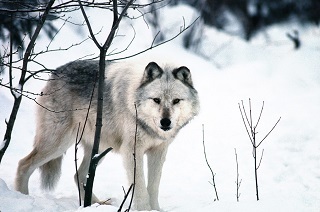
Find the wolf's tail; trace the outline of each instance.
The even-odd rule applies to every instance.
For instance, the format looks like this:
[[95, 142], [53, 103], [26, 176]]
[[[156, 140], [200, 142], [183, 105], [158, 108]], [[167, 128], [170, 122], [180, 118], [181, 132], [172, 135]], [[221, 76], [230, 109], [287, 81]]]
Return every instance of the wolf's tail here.
[[63, 155], [59, 157], [50, 161], [39, 167], [40, 172], [41, 176], [41, 186], [43, 189], [52, 190], [56, 185], [61, 175], [61, 167]]

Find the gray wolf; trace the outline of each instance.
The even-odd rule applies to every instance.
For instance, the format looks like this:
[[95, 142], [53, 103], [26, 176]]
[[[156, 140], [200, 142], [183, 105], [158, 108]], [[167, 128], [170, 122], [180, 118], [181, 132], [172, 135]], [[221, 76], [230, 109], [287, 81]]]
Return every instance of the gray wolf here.
[[[146, 63], [124, 61], [115, 63], [106, 62], [103, 115], [103, 124], [99, 152], [111, 146], [114, 151], [121, 154], [129, 183], [133, 183], [134, 173], [134, 161], [133, 154], [136, 123], [138, 124], [136, 146], [136, 178], [134, 202], [134, 207], [138, 210], [159, 210], [158, 196], [161, 174], [168, 147], [179, 131], [183, 127], [199, 113], [199, 104], [198, 95], [192, 80], [190, 70], [184, 66], [175, 67], [164, 63], [154, 62]], [[89, 165], [95, 128], [97, 97], [97, 89], [92, 92], [94, 87], [98, 70], [98, 61], [84, 60], [82, 61], [74, 61], [56, 69], [51, 75], [38, 100], [41, 107], [37, 108], [36, 132], [34, 140], [34, 147], [30, 154], [20, 160], [15, 181], [16, 190], [28, 195], [28, 183], [30, 175], [38, 168], [40, 169], [42, 186], [49, 189], [54, 188], [60, 176], [63, 155], [69, 147], [75, 144], [77, 131], [81, 122], [80, 133], [83, 128], [90, 100], [93, 93], [93, 99], [81, 143], [84, 150], [84, 156], [78, 171], [81, 185], [85, 183]], [[148, 174], [147, 183], [144, 176], [143, 155], [147, 154]], [[93, 202], [98, 202], [97, 196], [93, 196]], [[135, 104], [137, 109], [137, 119], [136, 115]]]

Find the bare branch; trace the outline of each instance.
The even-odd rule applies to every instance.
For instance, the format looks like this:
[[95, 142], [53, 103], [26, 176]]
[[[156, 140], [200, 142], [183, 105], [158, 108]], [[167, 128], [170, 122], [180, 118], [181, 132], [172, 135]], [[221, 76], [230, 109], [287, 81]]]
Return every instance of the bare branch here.
[[236, 165], [237, 176], [236, 179], [236, 195], [238, 203], [239, 201], [240, 194], [239, 191], [241, 185], [242, 179], [239, 181], [239, 171], [238, 160], [236, 148], [235, 149]]
[[252, 139], [249, 140], [251, 140], [253, 145], [255, 145], [255, 134], [254, 130], [255, 131], [252, 124], [252, 120], [251, 107], [251, 101], [249, 97], [249, 119], [248, 117], [244, 106], [243, 99], [242, 101], [242, 105], [243, 111], [245, 115], [247, 122], [249, 129], [250, 127], [251, 135]]
[[133, 30], [134, 34], [132, 38], [126, 47], [127, 48], [125, 48], [122, 50], [118, 52], [113, 52], [117, 49], [112, 50], [110, 53], [109, 52], [107, 56], [113, 56], [124, 52], [129, 49], [129, 48], [133, 42], [136, 36], [136, 32], [133, 26], [131, 24], [131, 26]]
[[82, 4], [80, 0], [78, 0], [79, 5], [83, 16], [85, 20], [86, 24], [90, 34], [91, 38], [95, 44], [96, 46], [100, 48], [100, 44], [99, 43], [96, 39], [94, 33], [93, 33], [91, 25], [86, 14]]
[[[57, 111], [51, 109], [43, 105], [36, 101], [36, 98], [33, 98], [23, 93], [28, 91], [18, 91], [17, 93], [26, 98], [33, 101], [34, 102], [39, 106], [43, 108], [44, 109], [48, 110], [49, 112], [58, 113], [63, 113], [73, 111], [86, 110], [89, 108], [79, 108], [67, 110]], [[39, 94], [36, 95], [46, 95], [41, 93]], [[7, 86], [2, 84], [1, 86], [7, 87]], [[46, 94], [49, 95], [51, 94]]]
[[249, 97], [249, 109], [250, 121], [250, 125], [249, 125], [251, 129], [253, 136], [254, 134], [252, 130], [253, 129], [252, 126], [253, 128], [252, 120], [252, 109], [251, 104], [251, 100]]
[[[27, 68], [30, 56], [34, 48], [35, 42], [41, 30], [46, 19], [53, 4], [55, 0], [50, 0], [47, 5], [45, 10], [41, 16], [33, 34], [27, 47], [23, 58], [22, 70], [19, 81], [19, 88], [22, 92], [25, 81], [26, 75], [28, 69]], [[8, 147], [11, 140], [11, 136], [14, 125], [19, 108], [21, 103], [22, 98], [21, 94], [20, 96], [14, 96], [14, 102], [12, 110], [7, 126], [6, 132], [4, 138], [5, 144], [1, 150], [0, 148], [0, 164], [6, 150]]]
[[256, 166], [256, 170], [258, 170], [261, 164], [262, 158], [263, 158], [264, 150], [263, 148], [261, 155], [259, 163], [257, 167]]
[[46, 48], [48, 50], [50, 46], [54, 39], [61, 30], [65, 25], [68, 19], [70, 19], [70, 17], [68, 17], [63, 23], [62, 25], [53, 36]]
[[212, 175], [212, 183], [209, 183], [213, 185], [215, 191], [216, 199], [217, 200], [219, 201], [219, 199], [216, 187], [215, 180], [215, 175], [207, 159], [206, 149], [205, 147], [204, 132], [204, 125], [202, 125], [203, 131], [203, 149], [206, 163], [208, 167], [209, 168]]
[[155, 35], [153, 40], [151, 44], [151, 46], [153, 46], [156, 40], [158, 35], [159, 35], [161, 31], [158, 31], [156, 35]]
[[[111, 44], [120, 22], [122, 18], [126, 13], [126, 12], [129, 7], [133, 2], [133, 0], [128, 1], [122, 12], [118, 18], [117, 9], [114, 9], [114, 16], [113, 25], [105, 42], [103, 46], [100, 45], [94, 36], [90, 24], [80, 1], [81, 0], [77, 0], [81, 8], [82, 13], [85, 18], [93, 40], [96, 45], [100, 50], [98, 80], [98, 90], [97, 103], [96, 120], [96, 124], [95, 133], [92, 151], [91, 155], [92, 157], [90, 162], [87, 181], [86, 185], [85, 192], [84, 206], [86, 207], [91, 204], [93, 183], [94, 181], [95, 172], [97, 164], [95, 159], [100, 158], [98, 157], [96, 158], [96, 155], [99, 151], [100, 138], [101, 136], [102, 122], [103, 102], [104, 90], [105, 70], [106, 54]], [[115, 0], [113, 2], [113, 8], [117, 7], [117, 1]]]
[[146, 52], [152, 49], [162, 45], [169, 42], [173, 40], [179, 36], [184, 32], [190, 28], [199, 18], [199, 17], [193, 21], [190, 25], [180, 30], [181, 31], [174, 36], [169, 39], [166, 39], [168, 40], [162, 42], [155, 45], [153, 45], [153, 41], [150, 47], [143, 50], [139, 52], [132, 54], [129, 56], [127, 56], [119, 58], [112, 59], [112, 61], [116, 61], [126, 59], [131, 58]]
[[118, 212], [121, 212], [122, 209], [124, 204], [126, 201], [132, 188], [133, 188], [134, 184], [131, 184], [128, 190], [128, 192], [125, 192], [124, 188], [123, 188], [125, 196], [124, 194], [124, 198], [120, 205], [119, 210], [118, 208]]
[[133, 0], [128, 1], [128, 2], [123, 9], [123, 10], [119, 16], [118, 17], [117, 9], [115, 9], [116, 6], [117, 8], [117, 1], [115, 0], [114, 2], [114, 10], [113, 15], [114, 13], [114, 18], [111, 31], [110, 32], [107, 39], [106, 40], [102, 48], [107, 49], [109, 48], [114, 38], [115, 33], [119, 26], [120, 22], [122, 19], [126, 14], [128, 9], [133, 2]]
[[79, 132], [80, 128], [80, 122], [79, 122], [76, 136], [75, 145], [75, 156], [74, 154], [75, 160], [76, 177], [78, 191], [79, 205], [80, 207], [81, 205], [81, 192], [79, 176], [77, 160], [78, 160], [77, 158], [78, 146], [81, 140], [81, 137], [78, 141]]
[[94, 159], [97, 161], [97, 165], [99, 161], [108, 153], [114, 148], [111, 147], [105, 150], [101, 153], [97, 155], [96, 155]]
[[256, 124], [255, 127], [256, 129], [258, 125], [261, 118], [264, 107], [264, 101], [263, 101], [261, 110]]
[[[260, 141], [257, 146], [256, 139], [256, 133], [257, 135], [256, 129], [260, 121], [264, 107], [264, 100], [263, 102], [258, 119], [255, 126], [253, 128], [252, 124], [253, 122], [252, 113], [251, 100], [249, 97], [249, 120], [246, 114], [246, 111], [242, 100], [242, 104], [243, 112], [242, 111], [239, 102], [238, 104], [242, 118], [251, 142], [252, 144], [252, 152], [254, 160], [254, 170], [255, 178], [256, 190], [256, 194], [257, 200], [259, 200], [258, 183], [258, 175], [257, 171], [259, 168], [261, 164], [263, 156], [264, 150], [262, 152], [259, 163], [257, 163], [257, 149], [266, 138], [273, 130], [279, 122], [281, 118], [281, 116], [273, 127], [261, 141]], [[251, 136], [250, 134], [245, 121], [243, 113], [245, 114], [247, 121], [248, 124], [251, 130]]]
[[281, 119], [281, 116], [272, 128], [266, 135], [259, 143], [257, 146], [258, 148], [261, 144], [269, 135], [274, 129], [277, 125]]
[[[15, 97], [14, 93], [12, 89], [13, 87], [13, 82], [12, 84], [13, 77], [12, 75], [13, 69], [12, 65], [10, 65], [9, 68], [9, 79], [10, 91], [13, 97], [15, 98]], [[10, 33], [10, 53], [12, 53], [13, 49], [13, 40], [12, 33]], [[9, 59], [10, 60], [9, 64], [11, 64], [13, 63], [13, 54], [10, 54]], [[13, 23], [11, 19], [11, 24]]]
[[136, 121], [135, 125], [135, 129], [134, 146], [133, 152], [134, 166], [134, 177], [132, 186], [133, 186], [131, 199], [129, 205], [129, 206], [126, 211], [128, 211], [129, 212], [131, 208], [134, 196], [135, 191], [136, 179], [136, 149], [137, 139], [138, 123], [138, 116], [137, 107], [136, 103], [134, 103], [135, 111], [136, 120], [134, 121]]
[[[253, 139], [250, 134], [246, 124], [242, 110], [240, 104], [238, 103], [239, 108], [243, 122], [245, 127], [250, 140], [252, 144], [253, 145], [254, 145], [253, 140]], [[245, 110], [243, 106], [243, 109], [243, 110], [245, 114]], [[243, 101], [242, 104], [243, 105]]]

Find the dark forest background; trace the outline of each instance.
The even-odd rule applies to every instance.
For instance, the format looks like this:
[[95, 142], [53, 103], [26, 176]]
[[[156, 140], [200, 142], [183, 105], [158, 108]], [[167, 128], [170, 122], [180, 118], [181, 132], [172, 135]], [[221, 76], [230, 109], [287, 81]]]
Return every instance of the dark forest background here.
[[183, 3], [188, 4], [196, 8], [200, 13], [205, 24], [210, 25], [222, 30], [225, 30], [230, 21], [228, 17], [230, 15], [234, 17], [233, 21], [236, 20], [242, 29], [243, 33], [241, 36], [248, 41], [258, 32], [265, 27], [274, 24], [293, 20], [303, 23], [311, 23], [319, 26], [320, 16], [320, 0], [176, 0], [171, 3], [176, 4]]

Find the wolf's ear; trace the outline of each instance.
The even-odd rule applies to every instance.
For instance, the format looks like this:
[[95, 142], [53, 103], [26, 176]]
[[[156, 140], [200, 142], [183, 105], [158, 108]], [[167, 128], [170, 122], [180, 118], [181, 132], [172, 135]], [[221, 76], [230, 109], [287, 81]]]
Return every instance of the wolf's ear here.
[[177, 79], [190, 86], [193, 87], [193, 81], [192, 83], [191, 73], [189, 69], [187, 67], [183, 66], [179, 68], [173, 70], [173, 76]]
[[163, 74], [163, 70], [159, 67], [157, 63], [153, 62], [151, 62], [146, 66], [142, 81], [142, 83], [147, 83], [152, 81], [157, 78], [160, 78], [162, 75]]

